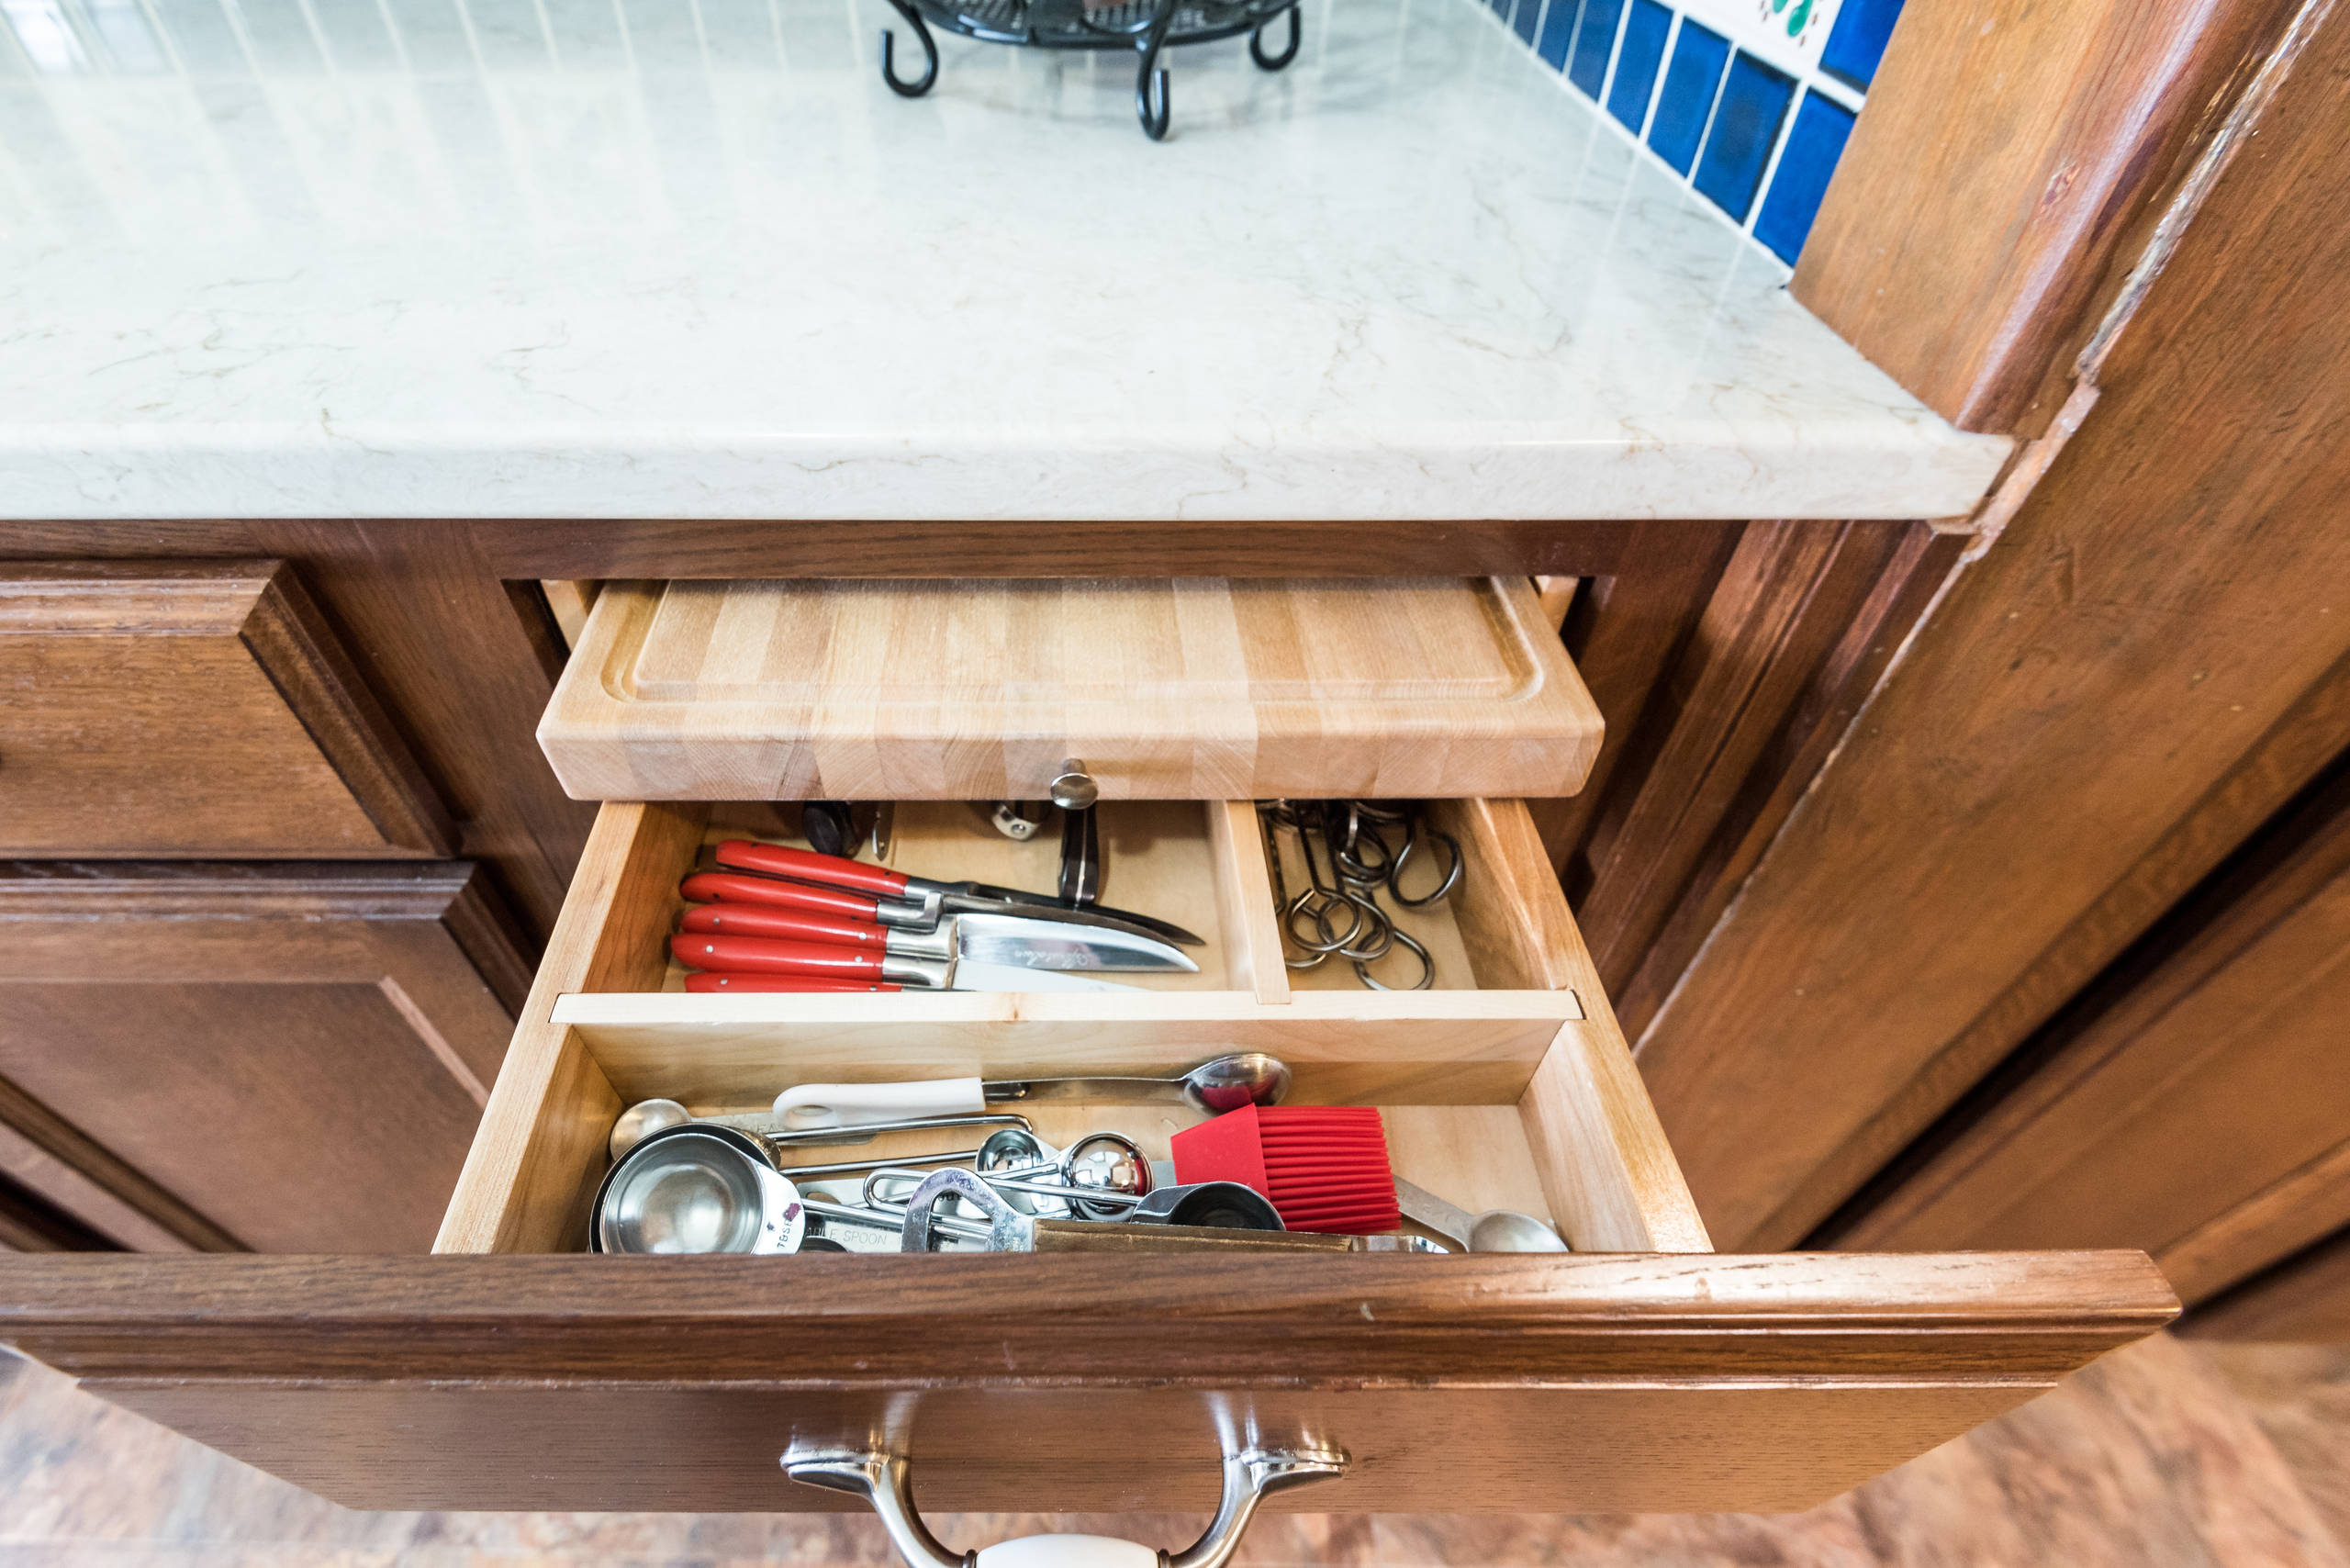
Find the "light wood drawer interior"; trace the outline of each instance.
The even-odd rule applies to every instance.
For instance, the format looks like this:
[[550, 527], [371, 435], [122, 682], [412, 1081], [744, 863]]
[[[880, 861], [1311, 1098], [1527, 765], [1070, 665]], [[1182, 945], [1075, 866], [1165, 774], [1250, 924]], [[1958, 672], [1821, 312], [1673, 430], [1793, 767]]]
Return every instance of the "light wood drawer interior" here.
[[[935, 1077], [1165, 1073], [1228, 1049], [1271, 1050], [1296, 1072], [1289, 1103], [1371, 1103], [1382, 1109], [1397, 1173], [1469, 1208], [1516, 1207], [1550, 1218], [1578, 1251], [1706, 1251], [1706, 1238], [1521, 802], [1456, 800], [1431, 804], [1429, 821], [1462, 846], [1463, 882], [1445, 904], [1402, 918], [1438, 958], [1436, 989], [1382, 992], [1360, 988], [1334, 964], [1298, 985], [1283, 963], [1265, 842], [1251, 801], [1134, 801], [1101, 807], [1109, 901], [1175, 920], [1206, 937], [1197, 975], [1118, 977], [1144, 988], [1131, 993], [687, 994], [666, 943], [683, 904], [676, 886], [720, 838], [795, 839], [793, 808], [608, 803], [438, 1242], [442, 1251], [559, 1251], [583, 1245], [587, 1204], [605, 1167], [605, 1135], [623, 1104], [660, 1095], [703, 1114], [756, 1111], [789, 1083]], [[1047, 886], [1053, 846], [997, 838], [957, 802], [900, 805], [890, 863], [918, 875]], [[1159, 1158], [1172, 1132], [1198, 1118], [1179, 1106], [1067, 1105], [1035, 1108], [1038, 1133], [1055, 1143], [1096, 1126], [1126, 1132]], [[937, 1137], [873, 1148], [875, 1153], [953, 1147]]]

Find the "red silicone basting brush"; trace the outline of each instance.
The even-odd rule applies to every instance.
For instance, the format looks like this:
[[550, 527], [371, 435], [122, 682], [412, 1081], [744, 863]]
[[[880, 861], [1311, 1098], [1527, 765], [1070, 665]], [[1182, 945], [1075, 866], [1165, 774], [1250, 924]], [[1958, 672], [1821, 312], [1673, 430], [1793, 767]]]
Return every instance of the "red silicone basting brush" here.
[[1394, 1230], [1401, 1223], [1396, 1191], [1380, 1112], [1371, 1107], [1274, 1107], [1248, 1105], [1175, 1135], [1171, 1141], [1176, 1180], [1182, 1183], [1228, 1180], [1247, 1184], [1270, 1200], [1290, 1229], [1358, 1235]]

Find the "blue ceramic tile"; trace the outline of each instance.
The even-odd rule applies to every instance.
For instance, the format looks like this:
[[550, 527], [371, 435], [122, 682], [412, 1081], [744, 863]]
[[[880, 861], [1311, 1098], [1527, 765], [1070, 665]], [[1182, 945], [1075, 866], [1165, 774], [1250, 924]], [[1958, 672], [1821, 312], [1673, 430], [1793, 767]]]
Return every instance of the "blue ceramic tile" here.
[[1623, 6], [1623, 0], [1584, 0], [1572, 63], [1567, 72], [1571, 81], [1588, 96], [1596, 100], [1600, 95]]
[[1617, 55], [1616, 74], [1606, 104], [1610, 113], [1638, 136], [1643, 125], [1672, 21], [1672, 13], [1655, 0], [1633, 0]]
[[1512, 0], [1487, 0], [1490, 6], [1505, 23], [1509, 20], [1512, 6]]
[[1535, 41], [1537, 25], [1542, 7], [1542, 0], [1519, 0], [1514, 21], [1514, 28], [1522, 39], [1530, 45]]
[[1551, 0], [1551, 8], [1541, 14], [1541, 38], [1535, 41], [1535, 52], [1551, 64], [1551, 71], [1564, 71], [1568, 66], [1568, 45], [1574, 43], [1574, 10], [1578, 0]]
[[1649, 132], [1649, 144], [1676, 173], [1687, 174], [1702, 139], [1729, 52], [1729, 43], [1719, 35], [1684, 17]]
[[1578, 10], [1578, 0], [1551, 0], [1542, 22], [1537, 50], [1538, 54], [1555, 70], [1563, 70], [1571, 43]]
[[1732, 62], [1693, 181], [1695, 187], [1741, 223], [1751, 208], [1795, 89], [1792, 78], [1740, 50]]
[[1753, 230], [1754, 237], [1792, 266], [1803, 245], [1855, 121], [1854, 114], [1816, 92], [1807, 91], [1797, 112]]
[[1870, 85], [1903, 7], [1904, 0], [1846, 0], [1821, 53], [1820, 67], [1823, 71], [1864, 91]]

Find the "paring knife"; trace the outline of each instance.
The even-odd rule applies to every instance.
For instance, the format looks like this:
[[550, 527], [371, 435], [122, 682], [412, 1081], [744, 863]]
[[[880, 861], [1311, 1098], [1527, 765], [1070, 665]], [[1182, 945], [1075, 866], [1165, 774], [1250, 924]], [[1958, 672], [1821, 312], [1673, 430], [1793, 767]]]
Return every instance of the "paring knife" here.
[[680, 928], [689, 934], [717, 934], [794, 939], [852, 946], [893, 958], [940, 960], [955, 958], [1052, 970], [1197, 971], [1196, 964], [1176, 948], [1158, 939], [1120, 929], [1090, 928], [1007, 914], [945, 915], [934, 931], [924, 933], [893, 930], [872, 922], [768, 906], [718, 902], [688, 909]]
[[835, 889], [848, 889], [884, 902], [869, 917], [891, 925], [929, 927], [944, 913], [990, 913], [1016, 914], [1083, 924], [1130, 928], [1184, 946], [1203, 946], [1203, 939], [1181, 926], [1133, 912], [1091, 905], [1080, 908], [1073, 901], [978, 882], [947, 883], [929, 880], [866, 863], [784, 846], [735, 840], [721, 843], [714, 855], [721, 867]]
[[671, 952], [686, 966], [726, 976], [771, 976], [869, 984], [885, 987], [997, 992], [1133, 991], [1143, 989], [1084, 977], [958, 958], [945, 959], [906, 958], [843, 945], [737, 935], [687, 934], [671, 937]]

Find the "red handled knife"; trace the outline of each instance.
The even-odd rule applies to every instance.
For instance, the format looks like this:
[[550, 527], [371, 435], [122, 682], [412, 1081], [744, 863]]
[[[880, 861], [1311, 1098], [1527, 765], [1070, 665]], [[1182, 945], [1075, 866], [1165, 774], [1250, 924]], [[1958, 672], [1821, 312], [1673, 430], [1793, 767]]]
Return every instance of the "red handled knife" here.
[[714, 934], [788, 939], [850, 946], [891, 958], [941, 961], [953, 958], [1053, 970], [1114, 970], [1196, 972], [1197, 965], [1178, 949], [1155, 938], [1119, 929], [1079, 926], [1006, 914], [946, 915], [928, 933], [889, 928], [872, 921], [775, 905], [723, 902], [699, 904], [687, 912], [680, 929], [688, 934]]
[[1132, 912], [1091, 905], [1080, 907], [1050, 896], [975, 882], [946, 883], [914, 877], [867, 863], [779, 846], [732, 839], [717, 846], [717, 863], [730, 870], [856, 891], [876, 901], [872, 918], [890, 926], [930, 928], [943, 914], [997, 913], [1130, 931], [1186, 946], [1203, 946], [1203, 939], [1179, 925]]

